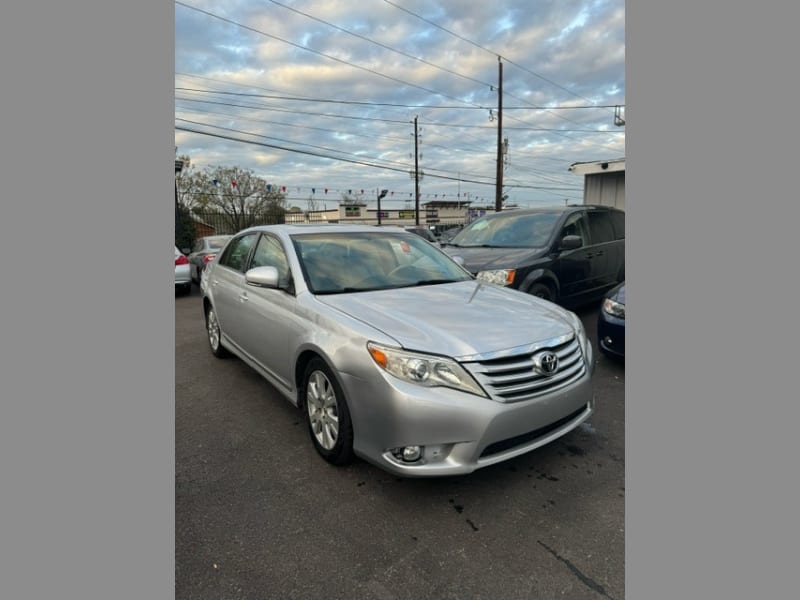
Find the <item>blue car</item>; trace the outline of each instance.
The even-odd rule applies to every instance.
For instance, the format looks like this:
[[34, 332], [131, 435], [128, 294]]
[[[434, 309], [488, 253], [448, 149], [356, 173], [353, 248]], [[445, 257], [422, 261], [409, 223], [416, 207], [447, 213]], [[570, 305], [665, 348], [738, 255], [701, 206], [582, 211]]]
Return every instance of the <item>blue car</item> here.
[[624, 358], [625, 354], [625, 283], [623, 282], [612, 289], [605, 295], [598, 318], [597, 340], [600, 351], [608, 356], [616, 358]]

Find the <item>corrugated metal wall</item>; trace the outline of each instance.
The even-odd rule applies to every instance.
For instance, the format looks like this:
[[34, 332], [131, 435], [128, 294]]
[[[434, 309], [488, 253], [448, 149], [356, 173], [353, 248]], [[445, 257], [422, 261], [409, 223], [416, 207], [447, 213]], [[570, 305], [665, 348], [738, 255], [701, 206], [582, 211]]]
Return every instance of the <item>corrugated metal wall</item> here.
[[615, 207], [624, 210], [625, 208], [625, 172], [620, 172], [592, 174], [585, 176], [584, 204], [591, 204]]

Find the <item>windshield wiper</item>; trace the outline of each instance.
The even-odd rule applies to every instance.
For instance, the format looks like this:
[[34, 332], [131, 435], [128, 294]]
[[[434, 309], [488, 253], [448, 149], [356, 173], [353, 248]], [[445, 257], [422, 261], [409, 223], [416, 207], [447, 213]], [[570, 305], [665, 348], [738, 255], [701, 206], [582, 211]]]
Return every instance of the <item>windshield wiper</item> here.
[[458, 279], [432, 279], [430, 280], [419, 281], [414, 285], [418, 286], [429, 285], [433, 285], [458, 282], [464, 280]]

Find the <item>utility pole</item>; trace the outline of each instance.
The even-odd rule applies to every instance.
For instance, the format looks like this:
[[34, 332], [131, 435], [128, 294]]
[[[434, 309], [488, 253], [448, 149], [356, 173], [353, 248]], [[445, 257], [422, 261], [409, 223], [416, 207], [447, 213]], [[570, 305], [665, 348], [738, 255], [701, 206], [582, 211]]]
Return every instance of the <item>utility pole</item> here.
[[495, 202], [495, 211], [498, 212], [502, 210], [503, 169], [503, 153], [502, 130], [502, 107], [503, 93], [502, 89], [503, 81], [503, 66], [500, 55], [498, 56], [499, 72], [498, 97], [498, 118], [497, 141], [497, 158], [496, 179]]
[[418, 139], [418, 116], [415, 116], [414, 123], [414, 136], [415, 158], [415, 225], [419, 225], [419, 201], [420, 197], [419, 184], [419, 170]]

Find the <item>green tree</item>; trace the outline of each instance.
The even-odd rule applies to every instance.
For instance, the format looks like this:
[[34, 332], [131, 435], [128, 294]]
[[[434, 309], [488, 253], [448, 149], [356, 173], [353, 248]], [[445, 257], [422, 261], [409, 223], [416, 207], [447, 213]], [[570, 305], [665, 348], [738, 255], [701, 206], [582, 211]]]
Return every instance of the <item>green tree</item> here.
[[193, 246], [196, 236], [195, 225], [190, 212], [188, 208], [179, 204], [176, 209], [175, 222], [175, 246], [182, 251]]

